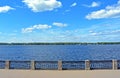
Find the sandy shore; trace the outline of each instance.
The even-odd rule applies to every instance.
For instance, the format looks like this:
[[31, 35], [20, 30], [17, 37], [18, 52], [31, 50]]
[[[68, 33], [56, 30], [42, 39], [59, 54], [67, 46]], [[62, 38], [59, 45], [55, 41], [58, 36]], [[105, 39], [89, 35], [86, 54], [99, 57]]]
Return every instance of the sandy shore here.
[[48, 70], [7, 70], [3, 69], [3, 71], [1, 68], [0, 73], [0, 78], [120, 78], [120, 70], [82, 70], [84, 71], [78, 70], [71, 70], [69, 71], [70, 70], [65, 71], [61, 71], [55, 70], [57, 71], [51, 70], [52, 71]]

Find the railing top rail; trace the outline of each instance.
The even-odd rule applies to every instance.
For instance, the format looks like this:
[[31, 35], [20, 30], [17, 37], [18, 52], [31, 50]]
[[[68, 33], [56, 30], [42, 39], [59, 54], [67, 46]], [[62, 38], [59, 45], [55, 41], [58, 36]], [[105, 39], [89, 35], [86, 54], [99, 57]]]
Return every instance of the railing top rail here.
[[90, 62], [112, 62], [112, 60], [90, 60]]
[[[0, 60], [0, 61], [37, 61], [38, 62], [39, 60]], [[112, 60], [88, 60], [88, 61], [112, 61]], [[82, 62], [87, 60], [80, 60], [80, 61], [76, 61], [76, 60], [75, 61], [70, 61], [70, 62]], [[58, 61], [41, 61], [41, 62], [58, 62], [59, 60]], [[60, 61], [69, 62], [69, 61], [60, 60]], [[120, 61], [120, 60], [117, 60], [117, 61]], [[114, 60], [114, 59], [113, 59]], [[116, 59], [115, 60], [116, 60]]]
[[0, 62], [4, 62], [6, 61], [0, 60]]
[[62, 63], [85, 63], [85, 61], [62, 61]]
[[32, 62], [30, 61], [8, 61], [11, 62]]
[[59, 61], [34, 61], [36, 62], [47, 63], [57, 63]]

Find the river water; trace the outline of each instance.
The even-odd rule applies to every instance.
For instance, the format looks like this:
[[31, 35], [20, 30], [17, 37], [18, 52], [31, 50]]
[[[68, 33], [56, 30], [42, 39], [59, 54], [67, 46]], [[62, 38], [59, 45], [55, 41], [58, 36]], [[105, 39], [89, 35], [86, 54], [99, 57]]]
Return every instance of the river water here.
[[47, 61], [56, 61], [61, 60], [68, 61], [72, 61], [89, 60], [110, 60], [115, 59], [120, 60], [120, 45], [0, 45], [0, 60], [30, 60]]

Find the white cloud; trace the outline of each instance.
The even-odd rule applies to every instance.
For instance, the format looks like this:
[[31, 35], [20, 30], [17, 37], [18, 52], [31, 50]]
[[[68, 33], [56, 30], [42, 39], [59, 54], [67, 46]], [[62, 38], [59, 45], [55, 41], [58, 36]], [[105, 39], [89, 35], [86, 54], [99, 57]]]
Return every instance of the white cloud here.
[[120, 0], [119, 0], [117, 4], [116, 5], [108, 6], [104, 9], [98, 10], [99, 11], [94, 11], [87, 15], [86, 18], [89, 19], [95, 19], [108, 18], [116, 18], [120, 17]]
[[60, 27], [64, 27], [69, 26], [67, 24], [56, 22], [54, 22], [53, 25], [56, 26]]
[[39, 25], [35, 25], [31, 27], [25, 28], [22, 29], [22, 33], [34, 32], [32, 31], [36, 30], [47, 29], [51, 28], [52, 27], [46, 24], [41, 25], [43, 24], [37, 24]]
[[15, 9], [9, 6], [3, 6], [1, 7], [0, 8], [0, 13], [5, 13], [9, 11], [10, 10], [11, 10]]
[[87, 5], [85, 4], [82, 6], [89, 7], [96, 7], [100, 6], [100, 2], [92, 2], [91, 5]]
[[62, 6], [62, 3], [60, 1], [54, 0], [23, 0], [23, 1], [28, 7], [32, 9], [33, 12], [37, 12], [50, 11], [56, 8], [58, 8]]
[[91, 34], [89, 35], [98, 36], [102, 35], [100, 36], [109, 35], [115, 35], [120, 33], [120, 32], [119, 28], [118, 30], [110, 30], [112, 31], [108, 30], [110, 31], [105, 30], [107, 31], [97, 32], [90, 32]]
[[70, 6], [73, 7], [77, 5], [77, 3], [74, 3]]
[[100, 3], [98, 2], [92, 2], [91, 7], [96, 7], [100, 6]]

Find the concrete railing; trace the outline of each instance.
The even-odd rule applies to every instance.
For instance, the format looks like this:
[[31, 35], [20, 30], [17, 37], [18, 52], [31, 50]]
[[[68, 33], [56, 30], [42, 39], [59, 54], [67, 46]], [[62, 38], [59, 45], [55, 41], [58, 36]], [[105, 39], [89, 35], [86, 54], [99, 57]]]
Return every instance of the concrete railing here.
[[8, 61], [0, 61], [0, 69], [24, 69], [39, 70], [96, 70], [101, 69], [99, 70], [104, 69], [109, 69], [116, 70], [120, 69], [120, 60], [93, 60], [77, 61], [60, 61], [62, 60], [58, 61], [33, 61], [35, 60], [29, 61], [12, 61], [6, 60]]

